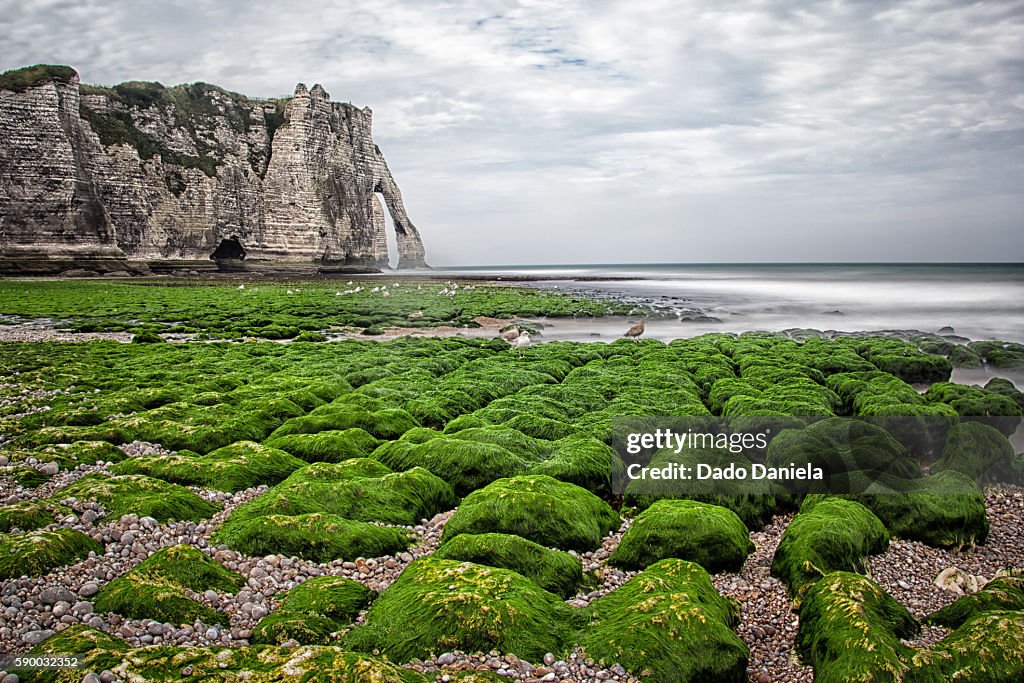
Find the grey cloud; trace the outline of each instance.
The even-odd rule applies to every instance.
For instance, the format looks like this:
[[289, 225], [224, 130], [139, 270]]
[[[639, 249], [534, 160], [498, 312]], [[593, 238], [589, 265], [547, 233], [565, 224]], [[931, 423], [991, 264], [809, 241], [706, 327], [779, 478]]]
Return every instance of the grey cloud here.
[[203, 80], [256, 96], [288, 95], [297, 81], [322, 83], [335, 99], [373, 107], [376, 132], [436, 263], [687, 260], [1011, 259], [1024, 259], [1024, 59], [1024, 11], [1017, 0], [981, 2], [826, 2], [501, 0], [472, 3], [412, 0], [270, 4], [229, 1], [138, 3], [113, 0], [25, 2], [0, 0], [0, 68], [43, 62], [70, 63], [88, 83], [148, 79], [169, 83]]

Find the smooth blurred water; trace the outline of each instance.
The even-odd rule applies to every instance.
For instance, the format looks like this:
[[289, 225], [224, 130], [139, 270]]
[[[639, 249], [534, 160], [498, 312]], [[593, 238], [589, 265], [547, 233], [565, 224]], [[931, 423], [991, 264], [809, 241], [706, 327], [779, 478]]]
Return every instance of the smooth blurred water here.
[[[676, 319], [649, 323], [652, 337], [682, 337], [718, 331], [740, 332], [751, 330], [778, 331], [795, 328], [851, 332], [890, 330], [914, 330], [936, 333], [948, 325], [957, 335], [973, 339], [997, 339], [1024, 342], [1024, 264], [744, 264], [726, 265], [653, 264], [647, 265], [526, 266], [447, 269], [454, 276], [475, 275], [492, 278], [534, 280], [537, 286], [576, 290], [656, 307], [674, 314]], [[720, 322], [679, 321], [701, 315], [717, 318]]]

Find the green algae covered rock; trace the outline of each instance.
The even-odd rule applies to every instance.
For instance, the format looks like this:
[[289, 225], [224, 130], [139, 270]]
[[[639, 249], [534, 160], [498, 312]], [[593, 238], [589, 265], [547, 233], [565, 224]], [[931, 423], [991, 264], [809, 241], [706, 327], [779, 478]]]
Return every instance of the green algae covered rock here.
[[51, 476], [31, 466], [17, 465], [3, 469], [2, 474], [9, 476], [18, 485], [27, 488], [35, 488], [45, 483], [50, 480]]
[[[725, 507], [735, 512], [749, 529], [760, 529], [769, 521], [775, 512], [777, 500], [769, 481], [763, 480], [690, 480], [683, 487], [678, 480], [649, 479], [633, 479], [627, 484], [623, 499], [624, 504], [643, 510], [663, 499], [688, 499]], [[684, 449], [677, 453], [671, 450], [664, 450], [656, 453], [649, 464], [649, 468], [662, 468], [673, 464], [688, 468], [695, 473], [699, 464], [723, 469], [735, 464], [750, 471], [752, 462], [741, 454], [732, 454], [724, 449]]]
[[906, 448], [881, 426], [868, 422], [846, 418], [832, 418], [819, 421], [801, 429], [785, 429], [771, 440], [765, 458], [765, 464], [772, 467], [809, 465], [821, 468], [826, 476], [825, 482], [805, 482], [801, 487], [801, 493], [819, 486], [829, 491], [844, 487], [844, 473], [860, 471], [884, 473], [905, 478], [921, 476], [920, 466], [908, 453]]
[[130, 474], [145, 475], [177, 484], [234, 492], [264, 484], [274, 485], [307, 463], [283, 451], [248, 441], [240, 441], [202, 455], [183, 450], [174, 455], [159, 454], [138, 456], [119, 463], [110, 469], [116, 474]]
[[[983, 492], [974, 481], [960, 472], [945, 471], [928, 477], [906, 480], [884, 477], [860, 487], [861, 494], [837, 496], [857, 501], [872, 511], [883, 522], [892, 537], [919, 541], [935, 547], [960, 548], [984, 542], [988, 535], [989, 525]], [[801, 511], [808, 512], [818, 503], [832, 497], [812, 494], [804, 500]]]
[[32, 531], [56, 522], [61, 517], [71, 513], [70, 508], [46, 499], [23, 500], [13, 504], [0, 506], [0, 532], [7, 533], [15, 529], [23, 531]]
[[1024, 611], [1024, 576], [1015, 575], [995, 578], [987, 584], [979, 592], [962, 597], [953, 603], [934, 612], [925, 619], [925, 623], [957, 628], [969, 619], [984, 612], [1006, 610]]
[[291, 418], [271, 433], [269, 439], [295, 434], [311, 434], [326, 431], [348, 430], [355, 428], [363, 429], [376, 438], [384, 440], [398, 439], [407, 431], [419, 426], [408, 412], [400, 409], [388, 408], [376, 411], [367, 410], [343, 399], [339, 402], [325, 405], [315, 409], [311, 414]]
[[161, 646], [132, 649], [122, 640], [82, 625], [73, 625], [36, 645], [31, 654], [77, 654], [82, 656], [83, 668], [76, 670], [21, 672], [22, 680], [28, 683], [79, 683], [87, 672], [98, 673], [104, 670], [117, 670], [120, 679], [139, 682], [172, 683], [183, 680], [181, 671], [189, 667], [193, 674], [185, 680], [220, 681], [224, 683], [261, 682], [306, 683], [427, 683], [428, 679], [415, 671], [398, 667], [382, 659], [359, 653], [347, 652], [337, 647], [309, 646], [291, 648], [263, 645], [240, 647], [189, 647]]
[[54, 444], [38, 449], [32, 453], [38, 460], [45, 462], [55, 461], [65, 467], [71, 468], [81, 464], [95, 464], [99, 462], [119, 462], [125, 459], [125, 454], [120, 448], [106, 441], [77, 441], [70, 444]]
[[[1003, 392], [946, 382], [932, 384], [923, 396], [929, 401], [945, 403], [952, 407], [958, 415], [977, 418], [1008, 436], [1013, 434], [1021, 420], [1021, 406], [1010, 396]], [[1005, 385], [995, 384], [997, 389]]]
[[932, 465], [931, 472], [936, 473], [949, 470], [963, 473], [980, 483], [999, 481], [1009, 481], [1013, 478], [1012, 463], [1014, 456], [1013, 448], [1007, 437], [997, 429], [989, 425], [971, 421], [961, 423], [949, 430], [942, 456]]
[[402, 529], [391, 528], [349, 519], [333, 514], [310, 513], [297, 515], [272, 515], [234, 520], [234, 514], [227, 519], [222, 527], [215, 535], [217, 542], [225, 544], [233, 549], [252, 556], [264, 556], [270, 554], [299, 557], [316, 562], [325, 562], [336, 559], [354, 559], [358, 557], [379, 557], [405, 550], [413, 541], [412, 533]]
[[567, 599], [574, 595], [583, 577], [581, 561], [568, 553], [548, 548], [515, 535], [496, 533], [472, 534], [464, 533], [455, 537], [436, 551], [434, 556], [443, 559], [469, 562], [516, 571], [546, 590]]
[[97, 612], [113, 612], [129, 618], [150, 619], [173, 624], [192, 624], [197, 618], [206, 624], [227, 623], [227, 616], [188, 597], [186, 589], [198, 592], [209, 590], [233, 593], [244, 585], [244, 577], [227, 569], [194, 547], [179, 544], [159, 550], [126, 574], [113, 580], [102, 588], [94, 600]]
[[948, 681], [962, 681], [1000, 683], [1013, 683], [1024, 680], [1024, 641], [1020, 638], [1024, 630], [1024, 611], [986, 611], [972, 616], [948, 636], [930, 648], [920, 651], [913, 659], [913, 668], [905, 679], [909, 683], [944, 683]]
[[739, 605], [735, 600], [719, 595], [705, 570], [695, 563], [674, 559], [665, 559], [649, 567], [618, 589], [593, 601], [585, 611], [590, 621], [580, 635], [580, 643], [589, 655], [603, 665], [619, 663], [632, 673], [651, 683], [740, 683], [747, 680], [746, 669], [749, 652], [747, 647], [732, 630], [739, 620]]
[[291, 434], [269, 439], [263, 443], [267, 446], [285, 451], [307, 462], [329, 462], [334, 463], [353, 458], [367, 457], [380, 445], [380, 441], [360, 427], [342, 430], [331, 430], [308, 434]]
[[465, 562], [426, 557], [412, 562], [393, 584], [377, 598], [368, 611], [365, 624], [347, 634], [344, 645], [358, 651], [378, 651], [397, 662], [427, 657], [451, 650], [514, 653], [527, 660], [540, 661], [546, 652], [561, 653], [568, 649], [580, 616], [558, 598], [516, 572]]
[[293, 639], [301, 644], [325, 644], [329, 642], [331, 634], [350, 624], [371, 601], [375, 593], [356, 581], [338, 576], [320, 576], [311, 578], [288, 591], [279, 608], [261, 620], [253, 630], [252, 642], [258, 644], [280, 644]]
[[827, 497], [795, 516], [785, 531], [773, 558], [771, 573], [785, 583], [791, 595], [797, 595], [803, 587], [834, 571], [866, 573], [868, 555], [884, 552], [888, 548], [889, 536], [884, 525], [869, 509], [854, 501]]
[[815, 668], [815, 683], [834, 683], [854, 681], [902, 681], [909, 668], [907, 662], [914, 651], [901, 643], [901, 638], [910, 638], [919, 631], [919, 625], [908, 610], [872, 581], [858, 574], [834, 571], [812, 584], [805, 594], [799, 610], [800, 626], [797, 638], [797, 649], [804, 661]]
[[93, 539], [82, 532], [68, 529], [58, 529], [54, 531], [35, 531], [21, 534], [5, 535], [0, 538], [0, 579], [6, 580], [24, 576], [34, 577], [43, 575], [56, 568], [65, 566], [87, 557], [91, 551], [99, 555], [103, 553], [103, 548]]
[[561, 482], [545, 475], [529, 475], [498, 480], [466, 497], [455, 514], [445, 526], [442, 537], [442, 545], [462, 533], [478, 534], [491, 532], [517, 535], [545, 546], [566, 550], [589, 551], [598, 547], [603, 537], [619, 525], [619, 515], [606, 503], [592, 493], [572, 484]]
[[58, 495], [61, 500], [72, 497], [82, 500], [95, 500], [105, 507], [108, 517], [115, 519], [128, 513], [152, 517], [162, 522], [170, 520], [197, 521], [208, 518], [220, 509], [219, 505], [205, 500], [183, 486], [140, 475], [107, 476], [97, 473], [87, 475], [59, 490]]
[[458, 496], [464, 496], [499, 479], [525, 473], [528, 466], [528, 461], [498, 445], [442, 436], [418, 444], [401, 440], [383, 444], [370, 456], [396, 471], [422, 467], [450, 484]]
[[232, 526], [247, 520], [266, 515], [296, 515], [312, 513], [332, 514], [352, 520], [410, 526], [456, 506], [458, 500], [449, 484], [419, 466], [403, 472], [393, 472], [378, 461], [363, 458], [348, 460], [341, 463], [315, 463], [298, 470], [271, 490], [236, 509], [224, 526]]
[[754, 546], [749, 537], [749, 530], [735, 513], [726, 508], [690, 500], [659, 500], [639, 515], [624, 534], [620, 544], [608, 559], [611, 564], [631, 569], [642, 569], [664, 558], [676, 558], [695, 562], [709, 572], [738, 571]]
[[575, 434], [551, 442], [551, 453], [541, 461], [529, 466], [529, 473], [547, 475], [559, 480], [578, 485], [599, 495], [606, 495], [612, 493], [612, 479], [624, 472], [624, 465], [615, 450], [601, 441], [591, 436]]

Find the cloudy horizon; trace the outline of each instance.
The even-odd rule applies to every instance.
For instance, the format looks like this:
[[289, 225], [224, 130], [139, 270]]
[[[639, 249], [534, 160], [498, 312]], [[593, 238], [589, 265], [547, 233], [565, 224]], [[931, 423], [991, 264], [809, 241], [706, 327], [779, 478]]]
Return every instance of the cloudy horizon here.
[[433, 265], [464, 264], [833, 261], [1022, 261], [1024, 252], [1024, 4], [1018, 1], [802, 2], [612, 2], [493, 0], [471, 3], [389, 0], [348, 7], [335, 3], [265, 6], [232, 1], [129, 3], [106, 0], [0, 0], [0, 71], [38, 63], [70, 64], [88, 84], [154, 79], [167, 85], [203, 80], [250, 96], [290, 96], [297, 82], [322, 84], [334, 99], [374, 109], [374, 138], [384, 152]]

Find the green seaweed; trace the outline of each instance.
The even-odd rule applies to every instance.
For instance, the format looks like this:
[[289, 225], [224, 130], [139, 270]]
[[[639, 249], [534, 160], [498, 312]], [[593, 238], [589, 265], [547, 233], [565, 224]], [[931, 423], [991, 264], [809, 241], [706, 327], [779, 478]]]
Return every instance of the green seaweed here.
[[87, 557], [89, 553], [102, 554], [103, 549], [97, 542], [82, 532], [66, 529], [59, 529], [52, 531], [34, 531], [21, 534], [6, 535], [0, 538], [0, 579], [7, 580], [23, 576], [41, 576], [56, 568], [65, 566]]
[[749, 538], [749, 531], [740, 518], [727, 508], [689, 500], [659, 500], [637, 516], [608, 560], [610, 564], [632, 569], [642, 569], [666, 558], [676, 558], [695, 562], [711, 573], [722, 571], [738, 571], [754, 547]]

